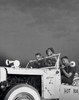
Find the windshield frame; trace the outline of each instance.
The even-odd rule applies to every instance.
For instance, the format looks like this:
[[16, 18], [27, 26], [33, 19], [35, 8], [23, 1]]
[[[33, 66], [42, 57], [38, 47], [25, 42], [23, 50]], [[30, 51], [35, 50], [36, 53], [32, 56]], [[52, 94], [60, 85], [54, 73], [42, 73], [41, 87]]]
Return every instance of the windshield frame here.
[[[39, 60], [38, 61], [50, 58], [55, 58], [56, 60], [56, 62], [54, 66], [46, 67], [43, 68], [57, 68], [58, 70], [59, 66], [60, 58], [60, 53], [56, 54], [51, 55], [53, 56], [48, 56], [43, 58]], [[37, 60], [29, 60], [29, 61], [26, 66], [27, 69], [29, 67], [27, 66], [31, 63], [37, 62]]]

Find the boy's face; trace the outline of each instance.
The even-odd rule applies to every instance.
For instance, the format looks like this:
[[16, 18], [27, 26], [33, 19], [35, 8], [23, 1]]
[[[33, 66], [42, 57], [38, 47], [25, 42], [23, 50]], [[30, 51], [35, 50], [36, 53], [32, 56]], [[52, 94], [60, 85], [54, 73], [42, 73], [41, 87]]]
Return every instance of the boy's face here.
[[63, 64], [68, 66], [69, 64], [69, 63], [68, 59], [64, 58], [63, 57], [63, 61], [62, 59]]
[[36, 59], [39, 60], [43, 59], [42, 58], [41, 55], [36, 55]]
[[49, 49], [47, 53], [48, 56], [50, 56], [54, 53]]

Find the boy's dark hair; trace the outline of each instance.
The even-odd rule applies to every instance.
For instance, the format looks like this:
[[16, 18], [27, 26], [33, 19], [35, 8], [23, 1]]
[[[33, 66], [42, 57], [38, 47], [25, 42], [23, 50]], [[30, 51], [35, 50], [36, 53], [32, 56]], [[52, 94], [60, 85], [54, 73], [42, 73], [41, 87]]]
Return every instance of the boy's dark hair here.
[[62, 58], [61, 56], [61, 60], [65, 59], [69, 59], [68, 58], [67, 56], [63, 56]]
[[47, 48], [46, 51], [47, 56], [48, 54], [48, 50], [51, 50], [54, 54], [55, 52], [53, 48]]
[[36, 52], [35, 57], [38, 55], [40, 55], [41, 57], [41, 53], [37, 53]]

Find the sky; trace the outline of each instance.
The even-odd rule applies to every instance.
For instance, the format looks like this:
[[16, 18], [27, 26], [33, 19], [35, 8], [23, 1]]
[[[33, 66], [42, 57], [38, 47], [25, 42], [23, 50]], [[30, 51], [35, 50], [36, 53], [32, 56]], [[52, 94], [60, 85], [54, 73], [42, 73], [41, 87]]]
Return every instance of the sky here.
[[46, 48], [51, 47], [53, 47], [54, 48], [56, 53], [61, 53], [61, 56], [65, 56], [64, 55], [68, 56], [70, 61], [72, 60], [76, 61], [77, 65], [77, 71], [79, 72], [79, 30], [79, 0], [0, 0], [0, 66], [1, 66], [5, 65], [5, 61], [7, 58], [11, 60], [13, 60], [17, 59], [21, 61], [21, 65], [24, 66], [26, 66], [27, 61], [30, 59], [34, 59], [34, 57], [35, 53], [39, 52], [43, 55], [45, 56], [45, 52]]

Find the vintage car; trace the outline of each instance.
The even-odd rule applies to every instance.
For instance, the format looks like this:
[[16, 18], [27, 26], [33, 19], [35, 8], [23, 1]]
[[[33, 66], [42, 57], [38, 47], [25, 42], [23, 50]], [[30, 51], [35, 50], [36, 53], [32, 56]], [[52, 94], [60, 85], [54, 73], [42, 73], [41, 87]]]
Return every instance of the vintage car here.
[[[0, 70], [0, 99], [3, 100], [79, 100], [79, 87], [76, 83], [76, 85], [72, 85], [62, 84], [61, 81], [61, 75], [59, 60], [60, 62], [60, 54], [55, 54], [51, 57], [45, 57], [43, 60], [54, 59], [54, 64], [50, 66], [40, 67], [41, 68], [34, 67], [34, 69], [31, 65], [31, 67], [28, 67], [30, 63], [35, 62], [37, 61], [33, 60], [29, 61], [29, 62], [25, 68], [7, 67], [2, 67], [1, 65]], [[46, 64], [47, 66], [47, 63]]]

